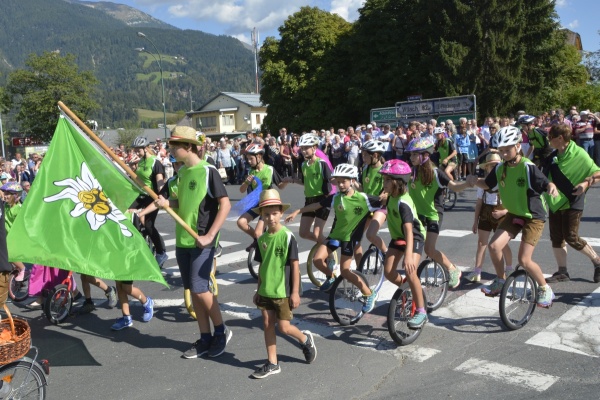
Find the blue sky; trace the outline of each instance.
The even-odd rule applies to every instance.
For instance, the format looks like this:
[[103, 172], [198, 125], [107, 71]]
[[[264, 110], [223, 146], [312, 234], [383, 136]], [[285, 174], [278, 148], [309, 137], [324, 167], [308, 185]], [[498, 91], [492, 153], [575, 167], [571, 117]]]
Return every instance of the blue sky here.
[[[194, 29], [218, 35], [230, 35], [250, 44], [250, 33], [253, 27], [258, 28], [261, 43], [266, 36], [278, 36], [277, 29], [287, 17], [306, 5], [313, 6], [338, 14], [349, 21], [354, 21], [358, 16], [357, 9], [364, 4], [364, 0], [113, 0], [113, 2], [129, 5], [147, 13], [156, 18], [182, 29]], [[600, 28], [600, 0], [556, 0], [556, 9], [559, 16], [561, 25], [579, 33], [581, 37], [584, 50], [593, 51], [600, 49], [600, 36], [597, 32]]]

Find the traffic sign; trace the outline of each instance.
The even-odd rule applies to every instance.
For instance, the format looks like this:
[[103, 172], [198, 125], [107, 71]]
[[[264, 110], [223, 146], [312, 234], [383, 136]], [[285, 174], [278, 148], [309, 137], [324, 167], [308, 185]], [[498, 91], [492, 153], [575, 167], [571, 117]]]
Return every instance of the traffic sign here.
[[380, 108], [371, 110], [371, 121], [374, 121], [378, 123], [383, 122], [396, 121], [396, 107], [391, 107], [389, 108]]
[[474, 95], [461, 96], [413, 101], [401, 102], [396, 102], [396, 114], [397, 118], [420, 117], [426, 115], [445, 115], [461, 113], [476, 113], [476, 104]]
[[435, 100], [435, 112], [438, 114], [445, 114], [461, 112], [467, 112], [473, 110], [474, 103], [471, 99], [472, 96], [464, 96], [460, 97], [457, 97]]

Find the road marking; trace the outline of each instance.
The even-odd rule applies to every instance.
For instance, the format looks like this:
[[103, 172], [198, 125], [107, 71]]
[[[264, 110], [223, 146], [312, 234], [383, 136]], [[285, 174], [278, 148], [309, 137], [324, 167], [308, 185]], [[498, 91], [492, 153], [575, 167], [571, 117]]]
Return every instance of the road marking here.
[[589, 244], [594, 247], [600, 247], [600, 239], [598, 238], [592, 238], [584, 237], [583, 239], [587, 241], [588, 243]]
[[494, 380], [517, 386], [542, 392], [546, 390], [560, 379], [558, 377], [516, 367], [478, 359], [472, 358], [458, 366], [455, 370], [469, 374], [482, 376], [490, 378]]
[[600, 357], [600, 333], [598, 329], [600, 325], [600, 287], [584, 298], [576, 305], [572, 307], [549, 325], [541, 332], [535, 335], [524, 343], [548, 348], [565, 351], [592, 357]]

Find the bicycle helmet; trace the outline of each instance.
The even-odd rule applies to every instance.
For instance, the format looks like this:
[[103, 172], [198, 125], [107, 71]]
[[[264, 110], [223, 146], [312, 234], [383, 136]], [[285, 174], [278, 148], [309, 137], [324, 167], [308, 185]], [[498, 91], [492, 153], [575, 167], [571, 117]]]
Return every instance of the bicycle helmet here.
[[257, 143], [253, 143], [246, 147], [245, 152], [250, 155], [255, 155], [259, 154], [263, 155], [265, 152], [263, 145]]
[[530, 115], [522, 115], [522, 116], [518, 118], [517, 124], [520, 125], [524, 125], [533, 123], [535, 119], [535, 117]]
[[440, 127], [436, 127], [435, 129], [434, 127], [434, 131], [433, 133], [434, 135], [439, 134], [443, 134], [445, 133], [445, 129]]
[[14, 194], [18, 194], [22, 192], [23, 190], [21, 186], [16, 182], [12, 181], [5, 184], [1, 187], [0, 188], [1, 191]]
[[384, 154], [387, 150], [387, 146], [384, 142], [377, 140], [370, 140], [366, 142], [365, 142], [363, 146], [362, 145], [362, 150], [372, 154], [375, 153], [379, 153]]
[[509, 146], [519, 144], [522, 140], [522, 136], [521, 131], [517, 128], [513, 126], [507, 126], [509, 127], [504, 127], [500, 129], [500, 131], [496, 134], [497, 138], [497, 143], [498, 147]]
[[356, 166], [349, 164], [340, 164], [336, 166], [331, 175], [331, 178], [342, 177], [340, 178], [358, 179], [358, 169]]
[[298, 146], [303, 147], [311, 147], [316, 145], [319, 144], [319, 138], [316, 136], [312, 134], [305, 134], [300, 137], [299, 143], [298, 141]]
[[382, 167], [379, 171], [379, 174], [383, 175], [387, 175], [395, 179], [402, 179], [406, 184], [409, 181], [412, 171], [409, 165], [405, 162], [401, 160], [393, 159], [392, 160], [386, 161]]
[[145, 137], [139, 136], [135, 138], [132, 143], [132, 147], [136, 148], [147, 147], [149, 144], [149, 142], [147, 138]]
[[405, 151], [410, 152], [428, 152], [429, 154], [433, 154], [434, 148], [434, 144], [432, 140], [428, 138], [424, 137], [419, 137], [421, 138], [413, 139], [409, 144]]

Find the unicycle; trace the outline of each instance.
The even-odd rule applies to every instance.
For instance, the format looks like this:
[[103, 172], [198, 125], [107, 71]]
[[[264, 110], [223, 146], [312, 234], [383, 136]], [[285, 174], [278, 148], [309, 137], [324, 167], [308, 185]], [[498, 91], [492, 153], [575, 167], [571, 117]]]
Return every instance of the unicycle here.
[[73, 298], [72, 292], [75, 287], [73, 275], [72, 271], [69, 271], [67, 276], [61, 283], [50, 290], [48, 295], [44, 302], [43, 309], [48, 320], [55, 325], [64, 322], [69, 315], [72, 306]]
[[[209, 286], [209, 290], [215, 297], [218, 296], [218, 286], [217, 281], [215, 276], [217, 265], [216, 258], [213, 258], [213, 268], [210, 275]], [[197, 317], [193, 305], [190, 289], [184, 289], [184, 303], [187, 310], [192, 317], [192, 318], [197, 319]]]
[[499, 307], [499, 311], [502, 321], [507, 328], [511, 330], [518, 330], [527, 324], [536, 308], [538, 285], [521, 266], [517, 266], [514, 272], [508, 276], [503, 286], [500, 296]]
[[[412, 293], [408, 282], [405, 277], [402, 284], [393, 295], [389, 305], [387, 318], [388, 330], [390, 335], [394, 342], [401, 346], [407, 345], [413, 343], [419, 336], [423, 328], [415, 329], [408, 328], [408, 320], [413, 317], [416, 312], [416, 305], [413, 300]], [[428, 304], [425, 289], [423, 289], [423, 293], [425, 304]]]
[[254, 260], [256, 249], [254, 245], [250, 250], [248, 255], [247, 262], [248, 269], [252, 277], [253, 277], [258, 280], [258, 271], [260, 264], [259, 262]]
[[[307, 273], [310, 280], [316, 287], [320, 287], [327, 279], [326, 275], [316, 268], [313, 263], [314, 256], [319, 245], [320, 244], [315, 244], [311, 249], [307, 257], [306, 263]], [[339, 261], [337, 253], [337, 250], [331, 253], [327, 259], [327, 264], [333, 272], [333, 276], [336, 277], [340, 275], [339, 270]]]
[[444, 201], [443, 205], [444, 211], [448, 211], [453, 209], [457, 201], [457, 193], [453, 191], [448, 188], [444, 188]]
[[19, 302], [23, 301], [29, 297], [29, 282], [31, 271], [26, 267], [22, 281], [17, 281], [16, 278], [19, 272], [17, 269], [13, 270], [9, 278], [9, 295], [11, 299], [15, 302]]
[[442, 305], [446, 297], [449, 286], [449, 279], [448, 272], [439, 264], [431, 259], [427, 258], [419, 264], [417, 272], [427, 299], [426, 303], [428, 313], [432, 312]]

